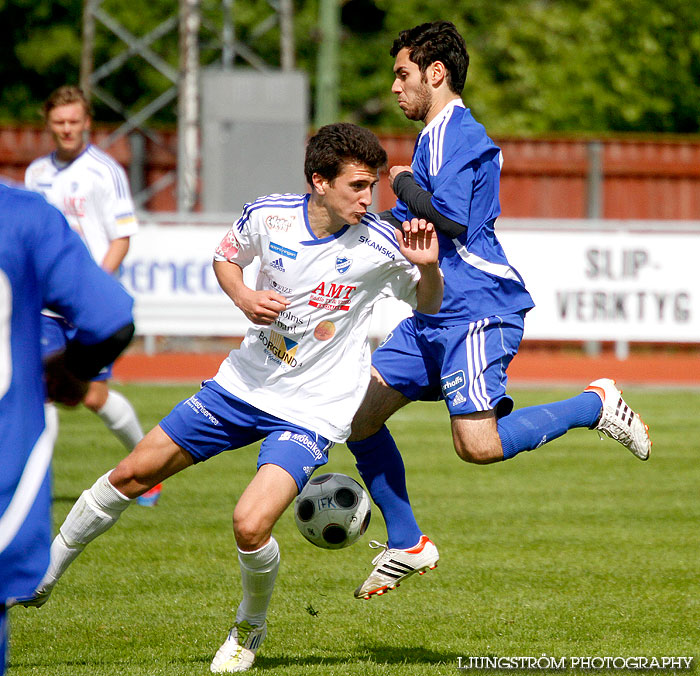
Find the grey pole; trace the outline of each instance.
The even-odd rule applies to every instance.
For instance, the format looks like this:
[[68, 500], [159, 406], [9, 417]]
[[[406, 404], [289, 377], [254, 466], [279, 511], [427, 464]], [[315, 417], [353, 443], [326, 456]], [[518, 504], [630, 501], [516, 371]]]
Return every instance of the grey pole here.
[[[586, 215], [588, 219], [600, 219], [603, 215], [603, 207], [602, 203], [603, 195], [603, 179], [602, 142], [596, 141], [588, 141], [587, 148], [588, 166], [586, 204]], [[599, 356], [602, 351], [602, 346], [600, 340], [590, 340], [585, 342], [584, 348], [587, 355], [592, 356]]]
[[599, 219], [603, 217], [603, 211], [604, 187], [603, 182], [604, 178], [603, 167], [603, 144], [599, 141], [590, 141], [587, 146], [588, 162], [587, 191], [587, 218], [592, 219]]
[[321, 0], [319, 8], [319, 24], [321, 40], [317, 60], [316, 108], [315, 113], [315, 127], [319, 127], [337, 121], [339, 112], [338, 93], [338, 53], [340, 18], [340, 8], [338, 0]]
[[235, 57], [235, 37], [232, 14], [233, 8], [233, 0], [223, 0], [222, 5], [223, 22], [222, 33], [222, 67], [225, 69], [233, 68]]
[[199, 123], [198, 107], [199, 65], [198, 35], [201, 20], [199, 0], [180, 0], [180, 55], [178, 113], [178, 156], [177, 179], [177, 203], [179, 212], [192, 211], [196, 201], [199, 157], [198, 133]]
[[292, 0], [280, 0], [279, 7], [280, 31], [281, 71], [292, 71], [295, 67], [295, 45], [293, 15], [293, 5]]
[[84, 0], [82, 22], [82, 41], [80, 75], [80, 86], [87, 100], [91, 101], [91, 78], [93, 70], [94, 56], [95, 26], [95, 19], [94, 10], [102, 0]]

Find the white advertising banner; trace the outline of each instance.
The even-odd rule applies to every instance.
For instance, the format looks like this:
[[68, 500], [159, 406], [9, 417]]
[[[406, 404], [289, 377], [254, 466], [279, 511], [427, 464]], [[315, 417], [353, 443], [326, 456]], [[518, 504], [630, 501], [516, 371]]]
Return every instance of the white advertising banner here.
[[[120, 274], [120, 281], [135, 300], [135, 321], [137, 334], [144, 336], [243, 336], [250, 325], [248, 320], [219, 287], [212, 266], [214, 251], [233, 221], [233, 217], [219, 225], [142, 225], [137, 236], [132, 238], [130, 248]], [[372, 337], [380, 341], [401, 319], [410, 314], [411, 307], [402, 301], [382, 300], [376, 306], [370, 331]], [[254, 262], [244, 272], [244, 278], [249, 287], [254, 288], [257, 269]]]
[[579, 232], [505, 230], [498, 234], [511, 262], [522, 275], [537, 306], [527, 316], [525, 338], [552, 340], [589, 340], [683, 342], [700, 342], [700, 232], [578, 231]]
[[[577, 227], [570, 221], [563, 222], [560, 230], [551, 221], [546, 229], [515, 227], [507, 220], [497, 232], [510, 260], [524, 278], [537, 306], [527, 316], [525, 338], [545, 340], [584, 340], [700, 342], [700, 226], [678, 231], [652, 232], [648, 223], [644, 230], [592, 230], [584, 220]], [[134, 297], [137, 332], [141, 335], [241, 336], [249, 322], [218, 286], [211, 265], [214, 250], [232, 221], [223, 220], [215, 225], [144, 225], [133, 240], [119, 279]], [[371, 335], [379, 340], [410, 310], [404, 302], [382, 301], [375, 309]], [[246, 273], [246, 282], [254, 286], [254, 269]]]
[[224, 224], [219, 226], [146, 225], [141, 227], [137, 235], [132, 238], [129, 252], [122, 267], [120, 281], [135, 298], [135, 320], [137, 335], [225, 336], [242, 336], [250, 323], [220, 288], [212, 268], [213, 253], [229, 227]]

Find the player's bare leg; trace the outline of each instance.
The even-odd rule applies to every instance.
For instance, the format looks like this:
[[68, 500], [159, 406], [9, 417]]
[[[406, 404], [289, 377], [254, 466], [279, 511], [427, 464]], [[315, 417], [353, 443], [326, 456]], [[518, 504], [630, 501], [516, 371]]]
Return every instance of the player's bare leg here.
[[[86, 407], [98, 415], [110, 431], [129, 451], [133, 450], [143, 437], [143, 432], [135, 410], [127, 398], [119, 392], [110, 388], [107, 380], [91, 382], [83, 402]], [[137, 499], [138, 504], [146, 506], [153, 506], [157, 504], [162, 490], [162, 484], [158, 484]]]
[[265, 464], [259, 470], [240, 498], [234, 511], [233, 522], [238, 551], [243, 597], [237, 609], [235, 622], [226, 640], [218, 650], [210, 666], [212, 673], [231, 673], [245, 671], [252, 667], [257, 651], [267, 634], [266, 614], [273, 591], [280, 560], [279, 548], [271, 533], [276, 522], [296, 496], [298, 491], [296, 483], [289, 473], [277, 465]]
[[43, 579], [31, 599], [25, 601], [21, 604], [39, 606], [46, 602], [56, 583], [71, 564], [90, 542], [113, 526], [127, 507], [140, 495], [156, 484], [193, 463], [192, 457], [166, 435], [160, 427], [155, 427], [115, 469], [99, 478], [90, 489], [84, 491], [67, 516], [51, 546], [51, 555], [49, 567]]
[[260, 548], [269, 541], [274, 526], [280, 517], [298, 494], [298, 488], [292, 476], [285, 470], [275, 464], [264, 464], [260, 468], [241, 496], [236, 505], [233, 516], [234, 533], [238, 548], [243, 551], [251, 551]]
[[130, 499], [136, 498], [167, 478], [193, 464], [193, 459], [191, 455], [177, 444], [165, 433], [159, 425], [152, 429], [127, 457], [122, 460], [109, 475], [109, 481], [117, 490]]
[[97, 414], [114, 436], [130, 451], [140, 442], [144, 435], [135, 410], [126, 397], [116, 390], [110, 389], [108, 381], [92, 381], [89, 385], [83, 404], [90, 410]]
[[85, 396], [83, 403], [87, 408], [96, 413], [103, 407], [107, 400], [109, 391], [108, 385], [106, 381], [91, 381], [88, 387], [88, 391]]
[[83, 401], [84, 405], [99, 416], [107, 427], [130, 452], [143, 437], [143, 432], [134, 409], [128, 400], [121, 393], [110, 389], [108, 381], [92, 381], [89, 386], [88, 391]]
[[602, 434], [613, 438], [643, 461], [648, 458], [651, 446], [648, 429], [639, 416], [623, 399], [620, 391], [611, 379], [599, 379], [590, 384], [582, 393], [563, 400], [517, 409], [497, 420], [494, 411], [452, 416], [452, 429], [455, 448], [459, 456], [467, 462], [482, 464], [511, 459], [521, 452], [539, 449], [575, 428], [596, 429]]
[[[130, 403], [124, 396], [113, 390], [109, 390], [105, 405], [97, 412], [107, 426], [124, 444], [128, 449], [131, 444], [132, 450], [143, 436], [137, 415]], [[162, 483], [159, 482], [145, 493], [137, 498], [137, 504], [144, 506], [156, 506], [162, 491]]]
[[380, 595], [399, 586], [400, 582], [417, 572], [421, 574], [436, 567], [439, 556], [436, 546], [420, 530], [412, 512], [406, 489], [404, 465], [399, 452], [388, 430], [384, 425], [385, 421], [398, 410], [410, 402], [408, 398], [388, 385], [376, 369], [372, 368], [371, 381], [363, 401], [353, 421], [349, 445], [356, 458], [358, 470], [368, 488], [373, 499], [385, 516], [388, 534], [388, 544], [372, 541], [369, 546], [383, 550], [372, 562], [374, 567], [368, 578], [353, 592], [356, 598], [370, 598], [374, 595]]
[[[106, 404], [97, 412], [111, 431], [122, 441], [127, 448], [131, 446], [132, 450], [143, 436], [137, 415], [130, 403], [122, 394], [110, 389]], [[162, 492], [163, 484], [159, 482], [137, 498], [137, 505], [151, 507], [157, 504]], [[115, 418], [118, 414], [119, 419], [112, 423], [107, 420], [110, 415]]]
[[471, 414], [459, 415], [451, 417], [451, 426], [454, 446], [458, 456], [464, 461], [479, 464], [487, 464], [503, 460], [503, 452], [494, 410], [476, 412]]
[[410, 399], [388, 385], [377, 370], [372, 366], [370, 382], [363, 401], [353, 419], [351, 434], [348, 441], [352, 442], [363, 440], [379, 431], [388, 419], [401, 408], [410, 403]]

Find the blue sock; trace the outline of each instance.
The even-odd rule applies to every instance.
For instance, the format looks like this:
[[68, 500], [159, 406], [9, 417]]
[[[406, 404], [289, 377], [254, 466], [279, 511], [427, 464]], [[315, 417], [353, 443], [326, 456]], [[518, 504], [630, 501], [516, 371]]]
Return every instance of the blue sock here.
[[594, 392], [584, 392], [572, 398], [548, 404], [520, 409], [498, 420], [498, 432], [502, 443], [504, 459], [510, 459], [522, 451], [528, 451], [539, 447], [561, 436], [571, 429], [581, 427], [589, 428], [596, 424], [602, 409], [601, 398]]
[[357, 468], [372, 498], [383, 514], [387, 529], [388, 539], [388, 546], [392, 548], [407, 549], [417, 544], [422, 534], [413, 514], [407, 492], [405, 477], [405, 467], [399, 451], [387, 427], [384, 425], [378, 432], [364, 440], [357, 442], [348, 442], [347, 445], [355, 457]]

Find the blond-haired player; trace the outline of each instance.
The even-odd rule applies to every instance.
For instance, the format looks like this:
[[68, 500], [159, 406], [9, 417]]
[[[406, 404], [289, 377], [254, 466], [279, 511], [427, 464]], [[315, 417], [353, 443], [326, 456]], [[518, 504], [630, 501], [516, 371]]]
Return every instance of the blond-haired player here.
[[[122, 167], [110, 156], [89, 141], [91, 114], [89, 102], [77, 86], [65, 85], [54, 91], [43, 104], [43, 115], [56, 147], [55, 151], [33, 161], [26, 171], [25, 182], [27, 187], [38, 192], [63, 213], [70, 226], [79, 234], [94, 259], [107, 273], [115, 274], [128, 251], [130, 239], [137, 231], [138, 225], [126, 175]], [[143, 433], [136, 413], [129, 401], [120, 393], [108, 387], [112, 372], [110, 364], [91, 382], [83, 404], [100, 417], [109, 430], [130, 450], [142, 439]], [[42, 344], [44, 355], [59, 351], [70, 340], [73, 329], [64, 319], [54, 315], [43, 315], [42, 320]], [[159, 489], [143, 500], [143, 504], [154, 504], [159, 494]]]

